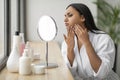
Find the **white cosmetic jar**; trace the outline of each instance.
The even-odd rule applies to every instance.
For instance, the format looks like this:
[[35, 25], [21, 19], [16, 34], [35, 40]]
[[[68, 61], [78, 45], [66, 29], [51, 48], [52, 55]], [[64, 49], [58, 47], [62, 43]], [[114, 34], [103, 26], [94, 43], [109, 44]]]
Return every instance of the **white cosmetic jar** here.
[[33, 68], [32, 71], [35, 75], [36, 74], [45, 74], [45, 66], [39, 65], [35, 65], [31, 67]]

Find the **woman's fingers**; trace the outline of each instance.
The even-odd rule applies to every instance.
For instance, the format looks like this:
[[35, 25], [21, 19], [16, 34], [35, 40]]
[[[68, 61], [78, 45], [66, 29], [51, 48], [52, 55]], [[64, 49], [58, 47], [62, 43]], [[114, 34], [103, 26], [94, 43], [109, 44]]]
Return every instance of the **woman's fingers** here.
[[80, 25], [76, 24], [75, 26], [76, 30], [78, 30], [82, 32], [83, 32], [83, 29]]
[[74, 29], [76, 34], [81, 34], [85, 32], [86, 30], [86, 28], [83, 28], [81, 25], [75, 24], [75, 29]]
[[67, 40], [67, 36], [64, 34], [63, 34], [65, 41]]
[[75, 25], [75, 29], [74, 30], [77, 36], [78, 33], [82, 33], [81, 32], [76, 24]]
[[74, 39], [74, 35], [75, 35], [73, 30], [74, 29], [70, 28], [67, 33], [67, 35], [63, 34], [64, 38], [64, 39], [68, 44], [69, 42], [70, 41]]

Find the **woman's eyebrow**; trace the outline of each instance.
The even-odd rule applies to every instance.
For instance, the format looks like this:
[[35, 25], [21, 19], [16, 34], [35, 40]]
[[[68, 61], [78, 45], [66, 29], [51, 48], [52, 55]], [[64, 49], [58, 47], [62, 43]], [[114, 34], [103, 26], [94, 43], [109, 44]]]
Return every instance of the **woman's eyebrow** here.
[[67, 16], [65, 15], [70, 15], [71, 13], [72, 12], [68, 12], [64, 15]]

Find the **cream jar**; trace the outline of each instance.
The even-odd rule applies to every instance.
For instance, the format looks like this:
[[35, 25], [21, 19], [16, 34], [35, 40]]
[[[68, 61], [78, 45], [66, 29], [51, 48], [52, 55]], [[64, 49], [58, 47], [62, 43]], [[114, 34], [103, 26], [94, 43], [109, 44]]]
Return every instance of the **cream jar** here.
[[33, 65], [32, 63], [32, 73], [35, 74], [45, 74], [45, 66], [40, 65], [36, 64]]

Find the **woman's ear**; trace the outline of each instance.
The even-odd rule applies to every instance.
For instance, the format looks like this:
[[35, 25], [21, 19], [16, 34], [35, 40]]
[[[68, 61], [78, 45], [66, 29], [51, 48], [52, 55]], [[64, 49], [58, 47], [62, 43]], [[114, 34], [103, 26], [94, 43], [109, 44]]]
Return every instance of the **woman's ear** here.
[[82, 14], [81, 16], [81, 21], [84, 22], [85, 20], [85, 18]]

